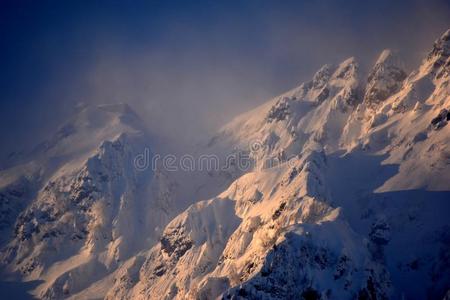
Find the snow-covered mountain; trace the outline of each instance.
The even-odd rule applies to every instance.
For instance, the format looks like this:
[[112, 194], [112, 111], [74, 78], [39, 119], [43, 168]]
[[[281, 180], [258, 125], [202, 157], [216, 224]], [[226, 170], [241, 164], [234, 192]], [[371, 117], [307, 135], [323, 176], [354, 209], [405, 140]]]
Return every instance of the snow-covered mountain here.
[[167, 225], [158, 244], [118, 269], [107, 299], [315, 299], [443, 299], [450, 287], [450, 245], [448, 213], [450, 208], [450, 128], [447, 124], [450, 101], [450, 30], [437, 40], [429, 54], [418, 69], [407, 76], [395, 54], [388, 50], [383, 51], [366, 79], [361, 77], [357, 61], [353, 57], [336, 66], [325, 65], [314, 75], [313, 79], [253, 110], [238, 117], [222, 129], [208, 144], [210, 148], [247, 151], [258, 164], [252, 170], [243, 172], [224, 192], [211, 199], [194, 204]]
[[1, 216], [3, 248], [1, 254], [1, 261], [7, 273], [17, 272], [24, 280], [44, 280], [33, 293], [40, 298], [57, 299], [79, 292], [117, 268], [122, 262], [139, 251], [152, 246], [160, 236], [158, 230], [166, 224], [177, 210], [172, 201], [175, 197], [176, 185], [163, 171], [138, 170], [134, 164], [135, 157], [152, 149], [149, 143], [150, 138], [138, 117], [127, 105], [118, 104], [93, 107], [80, 107], [78, 112], [60, 128], [52, 137], [35, 148], [27, 157], [1, 173]]
[[[355, 58], [350, 58], [337, 65], [325, 65], [308, 81], [253, 110], [237, 117], [218, 132], [199, 152], [214, 153], [222, 157], [235, 152], [248, 154], [254, 164], [245, 169], [236, 162], [229, 169], [186, 176], [192, 178], [180, 185], [164, 170], [137, 171], [132, 160], [149, 147], [151, 139], [136, 115], [125, 105], [84, 107], [51, 138], [22, 159], [10, 163], [10, 168], [0, 172], [0, 183], [2, 246], [1, 258], [6, 273], [18, 272], [23, 280], [44, 280], [33, 292], [39, 297], [47, 299], [341, 299], [444, 299], [450, 292], [450, 124], [450, 29], [437, 40], [419, 68], [408, 75], [397, 54], [384, 49], [365, 79]], [[217, 195], [207, 200], [200, 199], [182, 211], [195, 190], [202, 196], [224, 187]]]

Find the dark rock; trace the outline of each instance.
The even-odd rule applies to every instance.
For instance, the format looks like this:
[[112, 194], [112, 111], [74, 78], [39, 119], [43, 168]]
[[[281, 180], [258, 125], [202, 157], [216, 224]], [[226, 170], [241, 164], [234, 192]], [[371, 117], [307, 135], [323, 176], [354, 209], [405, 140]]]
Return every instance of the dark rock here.
[[163, 235], [160, 241], [161, 243], [161, 249], [166, 252], [169, 256], [173, 256], [176, 258], [180, 258], [193, 246], [193, 242], [187, 237], [182, 227], [178, 227], [170, 232]]
[[329, 95], [329, 89], [325, 87], [320, 93], [317, 97], [317, 101], [320, 103], [327, 99]]
[[449, 120], [450, 116], [450, 115], [447, 109], [442, 109], [438, 115], [439, 116], [437, 116], [431, 120], [431, 124], [435, 130], [438, 130], [445, 126], [447, 124], [447, 120]]
[[390, 240], [390, 227], [385, 220], [381, 219], [379, 220], [378, 220], [373, 224], [370, 232], [369, 235], [371, 241], [378, 245], [387, 245]]
[[295, 167], [293, 167], [290, 171], [288, 175], [287, 180], [285, 182], [286, 185], [289, 185], [296, 177], [299, 173], [299, 170]]
[[164, 266], [165, 265], [158, 265], [154, 270], [153, 274], [158, 277], [160, 277], [165, 274], [166, 270]]
[[324, 87], [328, 82], [331, 76], [331, 70], [330, 66], [326, 65], [322, 67], [314, 76], [311, 84], [310, 84], [313, 89], [320, 89]]
[[286, 203], [281, 203], [278, 209], [276, 210], [275, 211], [273, 215], [272, 214], [272, 219], [275, 220], [280, 216], [282, 212], [285, 208], [286, 207]]
[[320, 293], [315, 290], [311, 288], [309, 288], [304, 291], [303, 291], [301, 295], [301, 299], [306, 300], [317, 300], [321, 299]]
[[345, 255], [344, 255], [340, 257], [338, 262], [336, 266], [336, 269], [333, 276], [335, 280], [337, 280], [346, 274], [349, 267], [348, 265], [350, 261], [350, 259]]
[[374, 300], [378, 299], [377, 297], [377, 293], [375, 285], [373, 281], [372, 277], [369, 277], [367, 281], [367, 283], [366, 288], [362, 289], [359, 293], [358, 296], [358, 300]]
[[285, 120], [290, 113], [288, 100], [287, 98], [283, 98], [282, 100], [277, 102], [271, 109], [268, 114], [266, 118], [267, 122], [271, 123], [273, 121], [280, 121]]

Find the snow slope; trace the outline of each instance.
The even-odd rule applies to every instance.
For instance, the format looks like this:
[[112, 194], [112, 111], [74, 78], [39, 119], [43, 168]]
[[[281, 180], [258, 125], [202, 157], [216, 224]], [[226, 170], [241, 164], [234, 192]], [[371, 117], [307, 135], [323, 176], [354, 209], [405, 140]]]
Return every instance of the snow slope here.
[[39, 145], [27, 156], [28, 160], [18, 161], [15, 166], [1, 172], [1, 180], [3, 247], [0, 255], [4, 273], [18, 273], [25, 281], [44, 280], [33, 292], [38, 298], [57, 299], [79, 292], [113, 271], [125, 260], [139, 251], [153, 245], [159, 237], [158, 229], [169, 221], [176, 210], [173, 204], [175, 185], [163, 172], [150, 169], [139, 171], [134, 164], [135, 157], [151, 148], [148, 144], [149, 138], [139, 118], [127, 105], [119, 104], [94, 107], [83, 107], [48, 140]]
[[258, 164], [250, 170], [237, 170], [237, 179], [222, 193], [211, 199], [194, 204], [170, 222], [164, 230], [159, 243], [140, 256], [141, 263], [119, 269], [112, 288], [108, 292], [107, 299], [289, 299], [443, 299], [450, 287], [450, 269], [448, 255], [450, 248], [448, 212], [450, 208], [449, 159], [450, 127], [447, 123], [450, 106], [450, 29], [439, 38], [419, 68], [407, 76], [397, 58], [388, 50], [383, 51], [366, 81], [359, 75], [357, 63], [353, 57], [336, 66], [325, 65], [314, 75], [313, 79], [253, 110], [238, 117], [222, 129], [209, 143], [210, 149], [227, 149], [248, 152]]

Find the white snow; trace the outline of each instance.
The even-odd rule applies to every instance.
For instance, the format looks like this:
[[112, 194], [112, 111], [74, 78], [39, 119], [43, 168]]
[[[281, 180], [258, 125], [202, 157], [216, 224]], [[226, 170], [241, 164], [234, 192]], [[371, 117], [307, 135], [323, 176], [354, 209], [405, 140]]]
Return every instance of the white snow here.
[[[6, 243], [1, 255], [6, 271], [19, 271], [25, 280], [45, 280], [34, 292], [40, 297], [50, 299], [70, 298], [75, 299], [212, 299], [219, 297], [258, 299], [281, 299], [319, 296], [323, 299], [402, 299], [443, 298], [450, 285], [448, 214], [450, 203], [450, 127], [442, 110], [450, 108], [450, 29], [435, 44], [418, 69], [407, 76], [399, 59], [388, 49], [381, 53], [367, 78], [362, 78], [356, 58], [349, 58], [337, 66], [325, 65], [307, 82], [253, 110], [237, 117], [218, 132], [202, 150], [224, 156], [235, 151], [249, 153], [254, 161], [265, 162], [252, 169], [182, 176], [186, 181], [179, 185], [163, 171], [137, 173], [129, 159], [148, 146], [148, 136], [136, 115], [125, 105], [85, 107], [54, 136], [30, 154], [30, 158], [1, 173], [0, 193], [15, 203], [20, 199], [24, 206], [2, 206], [3, 215], [17, 218], [15, 236]], [[211, 195], [215, 190], [217, 195], [205, 200], [201, 198], [183, 211], [183, 206], [193, 195]], [[12, 221], [4, 217], [4, 225]]]

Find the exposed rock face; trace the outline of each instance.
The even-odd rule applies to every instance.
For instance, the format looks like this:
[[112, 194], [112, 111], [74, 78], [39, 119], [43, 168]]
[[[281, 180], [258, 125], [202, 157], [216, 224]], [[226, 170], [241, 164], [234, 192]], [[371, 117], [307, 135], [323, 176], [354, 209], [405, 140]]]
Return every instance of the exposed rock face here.
[[274, 106], [272, 107], [267, 116], [267, 120], [269, 123], [273, 121], [281, 121], [286, 119], [289, 114], [289, 100], [288, 98], [284, 98]]
[[450, 75], [450, 28], [438, 39], [435, 41], [432, 49], [429, 53], [426, 60], [428, 63], [426, 66], [430, 76], [437, 80], [447, 81]]
[[440, 129], [445, 126], [450, 119], [450, 115], [447, 109], [443, 108], [439, 113], [438, 116], [437, 116], [431, 120], [431, 124], [433, 127], [433, 128], [437, 130]]
[[33, 183], [29, 181], [26, 177], [20, 177], [10, 184], [0, 189], [0, 232], [2, 232], [1, 244], [7, 241], [16, 220], [18, 216], [23, 210], [25, 208], [33, 194]]
[[[449, 29], [437, 40], [435, 42], [432, 49], [428, 55], [427, 59], [430, 61], [434, 61], [433, 66], [433, 68], [437, 69], [443, 67], [447, 62], [448, 64], [448, 58], [450, 55], [450, 29]], [[445, 66], [448, 67], [448, 65]]]
[[402, 68], [398, 58], [393, 54], [391, 50], [384, 50], [381, 54], [373, 68], [369, 74], [365, 93], [364, 97], [364, 101], [370, 105], [375, 105], [385, 100], [390, 96], [399, 91], [407, 75]]

